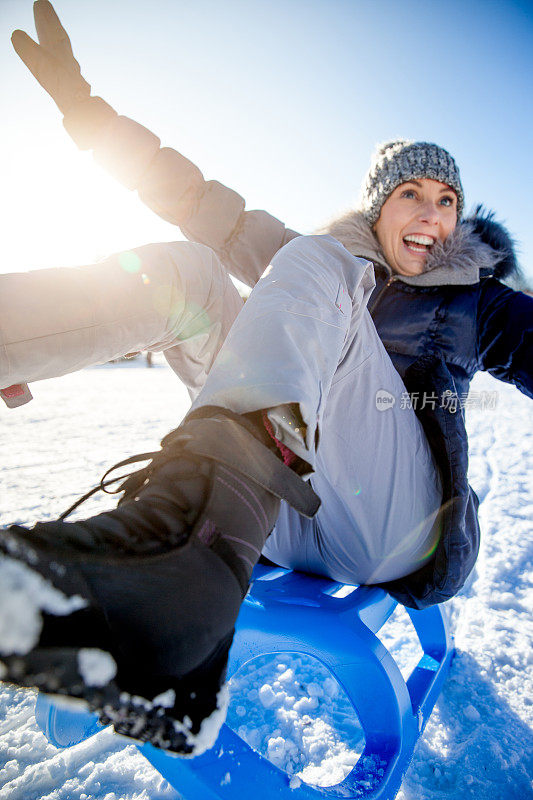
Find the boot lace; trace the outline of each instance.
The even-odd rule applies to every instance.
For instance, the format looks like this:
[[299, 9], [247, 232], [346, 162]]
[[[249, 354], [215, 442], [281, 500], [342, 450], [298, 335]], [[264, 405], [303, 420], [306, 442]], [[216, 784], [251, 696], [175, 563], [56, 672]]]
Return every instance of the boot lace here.
[[[155, 470], [167, 463], [176, 459], [177, 451], [193, 437], [177, 429], [165, 436], [161, 443], [163, 447], [159, 450], [137, 454], [126, 459], [119, 461], [105, 472], [98, 484], [78, 499], [65, 511], [58, 517], [59, 521], [63, 521], [68, 517], [81, 505], [99, 491], [109, 495], [123, 494], [119, 501], [118, 505], [135, 498], [146, 483]], [[130, 465], [145, 462], [150, 462], [147, 466], [116, 476], [111, 476], [115, 471]], [[187, 452], [187, 460], [195, 461], [194, 453]], [[182, 472], [184, 478], [195, 475], [192, 471], [188, 473]], [[119, 487], [109, 488], [121, 481]]]

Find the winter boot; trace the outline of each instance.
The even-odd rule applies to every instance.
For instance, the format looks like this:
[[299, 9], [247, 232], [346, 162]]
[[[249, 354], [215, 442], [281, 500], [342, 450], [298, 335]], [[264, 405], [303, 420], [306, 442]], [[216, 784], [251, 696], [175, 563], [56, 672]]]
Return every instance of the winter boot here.
[[217, 408], [209, 418], [190, 418], [164, 439], [159, 453], [142, 455], [121, 464], [151, 458], [149, 466], [130, 476], [122, 486], [125, 495], [116, 509], [79, 522], [39, 523], [31, 530], [15, 525], [0, 533], [0, 601], [0, 637], [1, 679], [16, 685], [84, 700], [104, 724], [112, 723], [117, 732], [184, 755], [198, 754], [213, 744], [225, 716], [225, 670], [236, 619], [255, 564], [277, 517], [281, 497], [308, 517], [317, 512], [319, 501], [311, 488], [261, 441], [262, 433], [246, 419]]

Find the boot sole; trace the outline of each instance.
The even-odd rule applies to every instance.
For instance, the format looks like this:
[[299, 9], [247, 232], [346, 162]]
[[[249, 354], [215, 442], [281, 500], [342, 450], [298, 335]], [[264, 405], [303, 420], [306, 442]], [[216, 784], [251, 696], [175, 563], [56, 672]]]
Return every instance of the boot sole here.
[[[202, 723], [199, 733], [192, 734], [187, 716], [183, 722], [167, 712], [171, 702], [163, 696], [151, 700], [123, 691], [112, 679], [116, 666], [111, 654], [96, 648], [39, 647], [38, 641], [45, 614], [66, 615], [78, 609], [91, 605], [91, 593], [82, 576], [40, 557], [39, 551], [9, 534], [0, 537], [0, 584], [4, 595], [14, 602], [0, 603], [0, 680], [22, 689], [36, 689], [46, 694], [78, 700], [89, 711], [97, 714], [102, 725], [112, 725], [117, 733], [142, 743], [149, 742], [159, 748], [184, 756], [195, 757], [213, 745], [227, 710], [227, 690], [224, 686], [218, 694], [216, 710]], [[15, 638], [18, 623], [26, 620], [31, 617], [29, 629], [21, 637]], [[86, 664], [92, 660], [93, 676], [100, 685], [88, 685]], [[110, 678], [99, 683], [106, 671]]]
[[134, 697], [122, 691], [112, 682], [102, 687], [87, 687], [79, 671], [80, 650], [75, 648], [47, 649], [37, 648], [25, 656], [10, 656], [2, 660], [2, 681], [21, 689], [36, 689], [44, 694], [76, 701], [89, 712], [97, 714], [100, 723], [105, 726], [112, 725], [116, 733], [142, 743], [148, 742], [157, 747], [184, 756], [195, 757], [205, 750], [200, 737], [192, 735], [185, 724], [167, 716], [167, 708], [140, 697]]

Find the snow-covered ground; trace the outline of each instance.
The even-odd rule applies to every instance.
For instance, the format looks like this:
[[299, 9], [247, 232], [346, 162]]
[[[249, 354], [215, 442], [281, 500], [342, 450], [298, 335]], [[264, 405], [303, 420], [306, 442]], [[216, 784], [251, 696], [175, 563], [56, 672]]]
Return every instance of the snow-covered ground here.
[[[531, 521], [533, 517], [533, 405], [517, 391], [482, 374], [474, 381], [472, 397], [478, 405], [486, 392], [498, 392], [496, 408], [469, 408], [467, 416], [471, 453], [471, 481], [480, 498], [483, 545], [476, 571], [465, 592], [448, 604], [455, 623], [457, 654], [447, 681], [398, 795], [399, 800], [436, 800], [458, 798], [509, 800], [532, 798], [533, 751], [532, 720]], [[17, 411], [0, 410], [0, 523], [54, 518], [97, 480], [105, 468], [128, 455], [155, 448], [161, 436], [178, 423], [188, 407], [187, 394], [161, 360], [151, 371], [139, 361], [89, 369], [67, 377], [33, 385], [35, 401]], [[335, 685], [306, 660], [286, 657], [256, 666], [235, 680], [230, 715], [231, 725], [276, 763], [312, 782], [331, 784], [341, 779], [357, 759], [357, 721]], [[179, 796], [131, 745], [106, 731], [69, 750], [59, 750], [48, 743], [36, 724], [34, 715], [35, 695], [0, 686], [0, 799], [5, 800], [177, 800]], [[405, 673], [409, 670], [417, 649], [405, 612], [396, 612], [383, 634]], [[84, 508], [84, 515], [109, 505], [108, 498], [91, 500]]]

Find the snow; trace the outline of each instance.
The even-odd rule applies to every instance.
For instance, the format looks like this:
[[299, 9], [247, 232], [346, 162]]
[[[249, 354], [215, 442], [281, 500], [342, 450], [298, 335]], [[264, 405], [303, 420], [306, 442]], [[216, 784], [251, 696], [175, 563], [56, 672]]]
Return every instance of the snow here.
[[[463, 594], [447, 604], [455, 627], [457, 657], [398, 794], [398, 800], [448, 800], [456, 797], [501, 800], [530, 797], [532, 773], [532, 655], [531, 522], [533, 507], [532, 463], [533, 433], [531, 401], [512, 388], [481, 374], [474, 382], [472, 396], [497, 391], [497, 407], [468, 408], [467, 419], [470, 441], [470, 477], [481, 501], [482, 548], [476, 569]], [[66, 377], [32, 385], [35, 401], [17, 410], [0, 409], [2, 492], [0, 498], [0, 523], [53, 519], [96, 481], [108, 466], [131, 454], [154, 449], [162, 436], [178, 424], [188, 405], [186, 392], [160, 358], [154, 369], [146, 369], [141, 361], [94, 368]], [[301, 779], [330, 785], [343, 778], [363, 749], [357, 718], [334, 680], [308, 659], [285, 654], [280, 658], [248, 664], [232, 681], [229, 721], [250, 743], [288, 771], [296, 798]], [[59, 750], [49, 744], [34, 722], [35, 694], [0, 687], [0, 797], [4, 800], [178, 800], [179, 795], [130, 744], [107, 729], [72, 749]], [[417, 646], [406, 612], [399, 608], [380, 634], [406, 677], [417, 659]], [[112, 497], [90, 498], [79, 517], [109, 507]], [[223, 780], [231, 784], [231, 772]]]
[[0, 654], [23, 654], [28, 652], [38, 640], [41, 630], [41, 610], [60, 615], [68, 614], [85, 606], [87, 601], [78, 596], [67, 597], [55, 588], [50, 583], [18, 561], [10, 558], [3, 558], [0, 563]]
[[171, 708], [174, 706], [176, 699], [176, 694], [174, 690], [170, 689], [165, 692], [153, 698], [153, 706], [159, 706], [163, 708]]
[[104, 686], [112, 680], [116, 674], [117, 666], [114, 660], [110, 654], [96, 648], [82, 648], [78, 654], [78, 669], [86, 685], [95, 687]]

